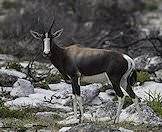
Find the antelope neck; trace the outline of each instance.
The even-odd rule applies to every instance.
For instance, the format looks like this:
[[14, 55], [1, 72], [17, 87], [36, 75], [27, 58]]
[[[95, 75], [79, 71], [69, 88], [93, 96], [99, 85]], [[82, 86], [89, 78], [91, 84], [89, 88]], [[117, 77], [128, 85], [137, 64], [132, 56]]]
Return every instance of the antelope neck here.
[[58, 59], [63, 57], [64, 53], [64, 48], [60, 47], [56, 44], [54, 44], [56, 43], [51, 40], [51, 56], [52, 58], [50, 59], [54, 59], [54, 58]]

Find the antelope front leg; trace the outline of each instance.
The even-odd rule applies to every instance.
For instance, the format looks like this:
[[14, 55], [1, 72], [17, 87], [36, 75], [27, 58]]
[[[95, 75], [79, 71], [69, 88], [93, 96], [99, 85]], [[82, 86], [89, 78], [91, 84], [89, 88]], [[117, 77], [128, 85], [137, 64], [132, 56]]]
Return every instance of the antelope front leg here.
[[77, 118], [77, 104], [78, 102], [80, 113], [80, 117], [79, 115], [80, 119], [79, 117], [79, 122], [82, 122], [83, 120], [83, 111], [82, 98], [80, 96], [80, 85], [77, 83], [79, 83], [78, 80], [78, 76], [77, 78], [76, 76], [72, 78], [72, 83], [73, 95], [75, 95], [75, 97], [73, 99], [74, 110], [74, 114]]

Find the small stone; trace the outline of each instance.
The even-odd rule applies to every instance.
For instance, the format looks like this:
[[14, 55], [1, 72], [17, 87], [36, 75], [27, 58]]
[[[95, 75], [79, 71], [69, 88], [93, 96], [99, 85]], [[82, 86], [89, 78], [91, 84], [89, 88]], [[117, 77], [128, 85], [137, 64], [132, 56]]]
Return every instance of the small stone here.
[[98, 96], [103, 103], [105, 102], [109, 102], [108, 101], [113, 99], [113, 97], [108, 95], [106, 92], [100, 92]]
[[4, 126], [2, 122], [0, 120], [0, 128], [2, 128]]
[[66, 132], [72, 127], [64, 127], [60, 129], [59, 132]]
[[157, 80], [160, 81], [162, 81], [162, 69], [159, 70], [155, 72]]
[[89, 103], [92, 105], [101, 105], [102, 103], [101, 99], [99, 97], [95, 97], [92, 101], [92, 102]]
[[67, 118], [63, 120], [58, 122], [58, 124], [63, 125], [70, 125], [79, 123], [79, 119], [76, 119], [73, 114], [72, 116], [68, 117]]

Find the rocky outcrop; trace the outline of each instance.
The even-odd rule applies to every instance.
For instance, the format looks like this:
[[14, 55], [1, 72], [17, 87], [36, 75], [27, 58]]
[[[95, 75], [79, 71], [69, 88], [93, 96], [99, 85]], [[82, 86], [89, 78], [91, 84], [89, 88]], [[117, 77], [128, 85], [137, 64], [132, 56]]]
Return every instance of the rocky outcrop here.
[[19, 79], [14, 83], [12, 91], [10, 93], [11, 96], [16, 97], [24, 97], [29, 96], [29, 95], [34, 93], [34, 87], [31, 83], [30, 81], [23, 79]]
[[134, 59], [136, 67], [136, 69], [143, 70], [154, 71], [158, 71], [156, 70], [162, 69], [162, 58], [159, 56], [154, 56], [152, 57], [148, 54], [144, 54], [146, 55], [142, 55]]
[[26, 74], [23, 73], [12, 69], [0, 69], [0, 74], [6, 74], [12, 76], [14, 76], [18, 78], [26, 78]]
[[[148, 124], [154, 126], [162, 125], [162, 119], [158, 117], [156, 113], [146, 104], [141, 103], [140, 106], [140, 107], [142, 114], [142, 118], [145, 124]], [[130, 106], [123, 110], [120, 116], [120, 117], [119, 121], [121, 122], [125, 121], [139, 123], [140, 120], [139, 119], [138, 114], [136, 110], [135, 106], [134, 104]]]
[[0, 86], [9, 87], [10, 87], [16, 82], [18, 78], [12, 75], [4, 74], [0, 74]]
[[161, 90], [162, 86], [162, 83], [152, 82], [154, 81], [148, 81], [150, 82], [145, 82], [142, 86], [138, 86], [134, 87], [134, 90], [137, 96], [141, 98], [141, 100], [149, 99], [149, 95], [150, 95], [154, 96], [159, 94], [162, 95], [162, 88]]
[[[91, 85], [81, 86], [80, 90], [81, 88], [81, 96], [83, 97], [84, 103], [88, 103], [92, 101], [97, 95], [98, 97], [100, 90], [99, 92], [99, 88], [103, 85], [99, 84], [89, 84]], [[62, 99], [67, 97], [71, 95], [72, 95], [72, 88], [70, 84], [67, 84], [63, 82], [62, 82], [58, 84], [51, 84], [49, 85], [50, 89], [56, 92], [55, 97], [59, 99], [59, 98], [63, 98]]]
[[27, 75], [23, 73], [12, 69], [0, 69], [0, 86], [12, 86], [18, 79], [19, 78], [25, 78], [26, 76]]
[[[25, 107], [36, 108], [44, 108], [59, 109], [60, 111], [64, 111], [68, 112], [72, 111], [71, 104], [72, 104], [72, 100], [71, 96], [72, 94], [72, 90], [71, 85], [65, 83], [61, 83], [49, 85], [52, 90], [47, 90], [39, 88], [35, 88], [33, 92], [33, 87], [29, 81], [23, 79], [19, 79], [14, 85], [10, 95], [16, 97], [20, 97], [13, 100], [5, 102], [5, 106], [17, 108]], [[98, 96], [99, 92], [99, 87], [102, 85], [98, 84], [90, 84], [92, 85], [82, 86], [81, 87], [81, 94], [83, 98], [85, 103], [89, 103], [95, 99]], [[102, 103], [100, 99], [99, 98], [100, 104]]]

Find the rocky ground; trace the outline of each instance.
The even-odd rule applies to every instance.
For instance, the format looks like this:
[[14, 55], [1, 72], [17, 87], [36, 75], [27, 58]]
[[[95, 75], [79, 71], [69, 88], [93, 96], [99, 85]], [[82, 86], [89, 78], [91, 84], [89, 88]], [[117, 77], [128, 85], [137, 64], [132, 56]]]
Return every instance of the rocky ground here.
[[[162, 79], [161, 62], [162, 64], [161, 58], [157, 57], [146, 58], [145, 56], [141, 56], [135, 59], [136, 65], [138, 69], [144, 69], [150, 71], [152, 68], [157, 69], [155, 73], [156, 75], [149, 74], [149, 80], [146, 74], [140, 74], [141, 78], [134, 88], [135, 92], [141, 100], [140, 105], [143, 117], [144, 123], [139, 125], [139, 121], [136, 109], [130, 98], [126, 98], [124, 109], [123, 109], [119, 119], [120, 123], [115, 125], [113, 122], [113, 117], [115, 116], [117, 108], [117, 101], [115, 98], [115, 93], [109, 84], [107, 87], [104, 85], [104, 81], [100, 83], [94, 81], [101, 77], [92, 77], [84, 80], [84, 85], [81, 86], [81, 95], [84, 100], [84, 123], [79, 125], [78, 120], [73, 118], [72, 96], [71, 98], [72, 92], [71, 85], [66, 83], [62, 80], [58, 81], [54, 83], [47, 83], [48, 87], [36, 85], [33, 81], [26, 77], [25, 70], [22, 70], [27, 66], [28, 62], [21, 62], [21, 72], [14, 69], [8, 68], [8, 61], [13, 61], [16, 59], [14, 57], [6, 55], [2, 56], [6, 59], [1, 59], [0, 80], [1, 78], [0, 97], [0, 130], [5, 131], [46, 131], [58, 131], [63, 132], [67, 131], [71, 132], [76, 131], [83, 131], [87, 132], [92, 131], [120, 131], [124, 132], [139, 131], [148, 131], [150, 130], [161, 131], [162, 124], [162, 120], [161, 116], [157, 110], [158, 107], [154, 109], [149, 103], [153, 100], [158, 100], [161, 104], [162, 98], [162, 91], [161, 89], [162, 85], [161, 81]], [[40, 73], [47, 70], [48, 67], [44, 67], [44, 65], [51, 65], [36, 62], [37, 68], [34, 72]], [[50, 72], [56, 73], [56, 69]], [[90, 84], [87, 83], [91, 80]], [[104, 78], [103, 74], [102, 76], [103, 80]]]

